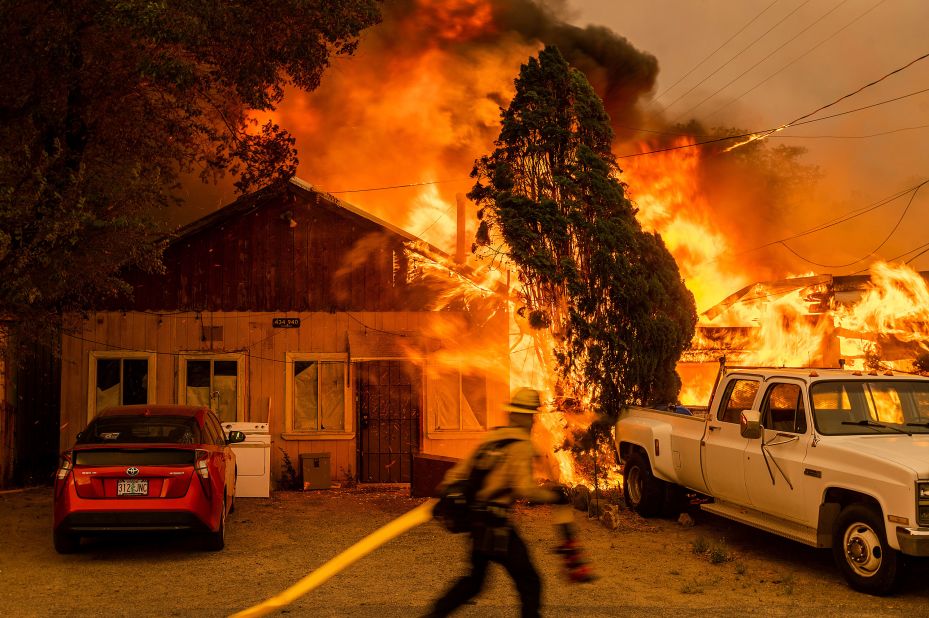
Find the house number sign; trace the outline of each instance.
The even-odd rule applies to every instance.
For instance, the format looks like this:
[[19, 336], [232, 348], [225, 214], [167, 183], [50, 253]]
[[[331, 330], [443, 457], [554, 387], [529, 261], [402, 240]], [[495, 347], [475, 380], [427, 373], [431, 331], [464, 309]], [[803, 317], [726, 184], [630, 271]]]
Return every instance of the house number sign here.
[[276, 317], [272, 319], [272, 328], [300, 328], [300, 318], [288, 317]]

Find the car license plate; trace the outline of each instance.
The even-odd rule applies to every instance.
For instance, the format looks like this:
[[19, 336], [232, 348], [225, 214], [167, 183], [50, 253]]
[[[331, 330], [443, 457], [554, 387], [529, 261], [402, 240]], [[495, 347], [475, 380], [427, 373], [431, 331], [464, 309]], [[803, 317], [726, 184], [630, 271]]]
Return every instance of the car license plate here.
[[148, 495], [148, 480], [128, 479], [124, 479], [122, 480], [118, 480], [117, 487], [117, 496], [130, 495]]

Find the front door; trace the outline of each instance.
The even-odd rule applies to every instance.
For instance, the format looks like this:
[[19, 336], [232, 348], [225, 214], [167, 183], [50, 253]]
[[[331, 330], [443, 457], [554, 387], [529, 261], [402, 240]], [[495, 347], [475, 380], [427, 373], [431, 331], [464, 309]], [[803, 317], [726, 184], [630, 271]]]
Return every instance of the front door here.
[[358, 413], [358, 460], [359, 478], [360, 482], [391, 483], [407, 483], [411, 481], [412, 455], [418, 451], [420, 442], [420, 411], [422, 407], [422, 373], [419, 367], [410, 361], [394, 360], [361, 361], [355, 364], [356, 386], [356, 409]]
[[759, 510], [812, 525], [816, 522], [803, 521], [804, 514], [809, 514], [810, 509], [804, 509], [804, 468], [803, 464], [811, 436], [800, 382], [778, 381], [767, 385], [761, 407], [764, 434], [762, 439], [750, 440], [745, 453], [745, 467], [746, 483], [753, 506]]

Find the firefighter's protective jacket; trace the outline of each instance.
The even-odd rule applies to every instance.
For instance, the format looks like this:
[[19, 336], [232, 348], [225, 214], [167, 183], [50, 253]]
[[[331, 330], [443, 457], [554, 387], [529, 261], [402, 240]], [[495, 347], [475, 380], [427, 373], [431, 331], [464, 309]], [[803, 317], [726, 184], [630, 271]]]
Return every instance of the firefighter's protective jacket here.
[[[502, 454], [485, 478], [483, 485], [476, 495], [477, 501], [488, 502], [507, 507], [511, 506], [515, 499], [522, 498], [542, 503], [553, 503], [561, 497], [555, 492], [540, 486], [534, 481], [532, 474], [532, 462], [534, 453], [528, 431], [518, 427], [502, 427], [492, 431], [481, 445], [504, 440], [513, 440], [501, 448]], [[468, 478], [475, 458], [474, 454], [461, 461], [448, 471], [439, 487], [441, 489], [454, 482]]]

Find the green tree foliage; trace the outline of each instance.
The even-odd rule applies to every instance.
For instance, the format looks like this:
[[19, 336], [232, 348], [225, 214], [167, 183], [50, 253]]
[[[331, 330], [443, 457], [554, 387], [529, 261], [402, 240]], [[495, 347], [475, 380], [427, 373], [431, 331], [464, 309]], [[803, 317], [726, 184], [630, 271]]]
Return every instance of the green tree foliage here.
[[360, 32], [380, 19], [376, 0], [0, 0], [0, 144], [0, 316], [48, 314], [89, 307], [124, 288], [118, 272], [129, 264], [156, 270], [160, 265], [158, 208], [177, 202], [178, 178], [198, 171], [206, 181], [228, 171], [237, 175], [239, 191], [295, 173], [297, 161], [293, 138], [271, 121], [259, 126], [249, 116], [251, 110], [273, 110], [287, 86], [315, 89], [332, 56], [353, 53]]
[[658, 234], [644, 232], [618, 178], [620, 171], [611, 150], [613, 135], [605, 109], [582, 73], [569, 67], [557, 49], [549, 46], [520, 69], [514, 98], [502, 115], [502, 127], [493, 152], [477, 161], [472, 174], [478, 181], [469, 195], [480, 207], [479, 243], [492, 245], [496, 237], [505, 242], [500, 249], [518, 268], [522, 297], [532, 325], [551, 327], [560, 374], [557, 388], [566, 408], [573, 402], [589, 400], [603, 420], [595, 428], [605, 429], [623, 404], [675, 401], [681, 385], [674, 366], [693, 336], [696, 319], [694, 298], [684, 285], [675, 262]]

